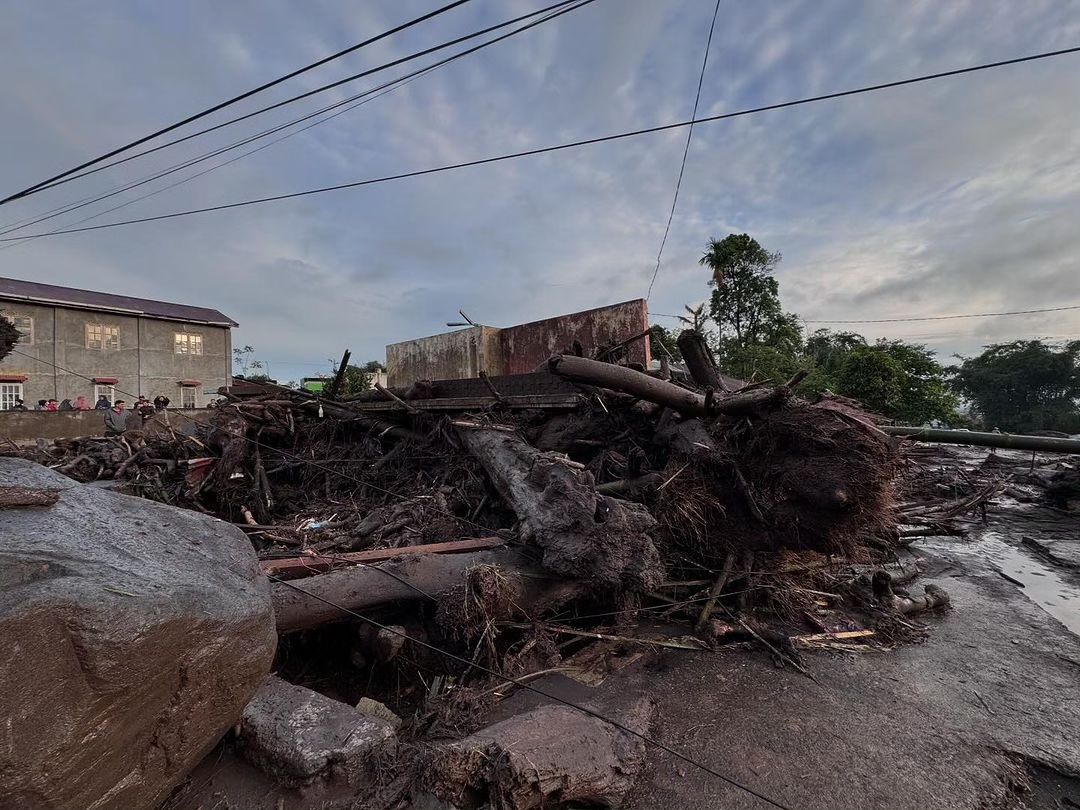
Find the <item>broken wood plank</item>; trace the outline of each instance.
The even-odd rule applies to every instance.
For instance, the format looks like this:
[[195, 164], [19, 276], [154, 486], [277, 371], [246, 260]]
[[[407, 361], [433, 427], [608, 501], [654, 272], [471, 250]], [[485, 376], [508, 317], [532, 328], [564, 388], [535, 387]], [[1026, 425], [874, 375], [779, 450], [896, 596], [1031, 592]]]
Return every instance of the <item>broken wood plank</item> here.
[[264, 574], [289, 579], [325, 572], [332, 569], [365, 563], [376, 563], [407, 555], [430, 554], [449, 554], [493, 549], [505, 545], [506, 540], [498, 537], [480, 537], [430, 544], [394, 548], [378, 549], [330, 555], [301, 555], [293, 557], [264, 560], [260, 564]]

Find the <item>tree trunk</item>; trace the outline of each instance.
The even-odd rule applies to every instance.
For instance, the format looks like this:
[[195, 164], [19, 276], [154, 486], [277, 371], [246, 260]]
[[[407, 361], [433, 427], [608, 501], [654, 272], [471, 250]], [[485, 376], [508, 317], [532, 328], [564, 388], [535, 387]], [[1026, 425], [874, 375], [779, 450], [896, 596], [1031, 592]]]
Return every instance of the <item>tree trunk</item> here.
[[704, 396], [631, 369], [582, 358], [564, 355], [555, 355], [548, 362], [550, 370], [556, 374], [578, 382], [616, 390], [669, 407], [685, 415], [702, 416], [717, 414], [738, 415], [752, 413], [767, 407], [781, 403], [791, 396], [790, 390], [782, 386], [775, 388], [760, 388], [715, 398], [709, 407]]
[[694, 330], [688, 329], [681, 332], [677, 340], [677, 345], [692, 378], [701, 386], [705, 388], [711, 388], [716, 392], [729, 391], [721, 379], [714, 359], [702, 335]]
[[432, 598], [438, 600], [465, 583], [466, 572], [476, 565], [493, 565], [511, 574], [520, 573], [521, 591], [517, 601], [526, 611], [539, 613], [548, 607], [556, 607], [582, 592], [583, 586], [576, 582], [552, 582], [522, 550], [499, 549], [472, 553], [413, 555], [379, 565], [348, 568], [288, 583], [277, 581], [273, 583], [271, 592], [278, 632], [290, 632], [352, 617], [339, 608], [362, 612], [366, 609], [393, 602]]
[[[520, 520], [522, 539], [543, 548], [543, 567], [562, 576], [589, 580], [600, 586], [638, 591], [651, 590], [663, 575], [663, 567], [650, 535], [657, 523], [643, 506], [596, 494], [592, 473], [557, 453], [538, 451], [513, 432], [458, 423], [459, 434], [465, 447], [481, 462], [495, 487]], [[586, 359], [592, 365], [612, 367]], [[629, 372], [650, 380], [638, 372]]]

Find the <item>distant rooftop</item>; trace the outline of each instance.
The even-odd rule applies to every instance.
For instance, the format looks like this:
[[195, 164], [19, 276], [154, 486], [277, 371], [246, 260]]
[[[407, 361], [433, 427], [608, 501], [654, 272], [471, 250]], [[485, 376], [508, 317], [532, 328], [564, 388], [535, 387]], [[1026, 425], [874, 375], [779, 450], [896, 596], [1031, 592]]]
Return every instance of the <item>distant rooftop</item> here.
[[218, 326], [237, 327], [237, 323], [219, 311], [206, 308], [125, 296], [0, 277], [0, 300], [12, 300], [98, 310], [107, 310], [125, 314], [169, 320], [204, 323]]

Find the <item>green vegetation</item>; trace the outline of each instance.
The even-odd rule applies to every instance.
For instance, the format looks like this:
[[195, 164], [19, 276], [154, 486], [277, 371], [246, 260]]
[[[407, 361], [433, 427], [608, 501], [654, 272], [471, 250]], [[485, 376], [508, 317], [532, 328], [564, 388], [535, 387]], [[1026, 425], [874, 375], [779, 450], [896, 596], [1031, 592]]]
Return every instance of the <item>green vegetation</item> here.
[[[699, 263], [710, 271], [709, 284], [713, 289], [706, 305], [690, 308], [678, 320], [706, 337], [723, 372], [747, 380], [785, 380], [801, 368], [809, 372], [800, 389], [808, 393], [829, 392], [861, 401], [867, 408], [897, 421], [917, 425], [935, 421], [954, 425], [964, 420], [956, 413], [962, 399], [967, 401], [979, 426], [1017, 432], [1040, 430], [1080, 432], [1080, 340], [1059, 346], [1031, 340], [988, 346], [980, 356], [960, 360], [959, 366], [945, 367], [926, 346], [898, 340], [881, 339], [871, 342], [857, 333], [821, 329], [805, 335], [797, 315], [783, 310], [774, 273], [782, 255], [768, 250], [747, 234], [731, 234], [721, 240], [711, 239]], [[655, 325], [651, 330], [655, 356], [661, 348], [677, 358], [676, 333]]]

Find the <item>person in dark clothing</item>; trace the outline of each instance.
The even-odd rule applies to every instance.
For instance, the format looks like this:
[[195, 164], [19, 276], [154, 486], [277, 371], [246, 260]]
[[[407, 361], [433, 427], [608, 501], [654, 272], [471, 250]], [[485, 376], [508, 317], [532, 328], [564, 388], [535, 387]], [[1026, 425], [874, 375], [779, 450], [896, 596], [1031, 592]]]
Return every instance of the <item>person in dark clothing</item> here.
[[28, 409], [26, 408], [22, 399], [16, 399], [14, 404], [11, 410], [20, 411], [27, 411]]
[[70, 399], [65, 398], [59, 403], [58, 410], [61, 411], [66, 411], [75, 410]]
[[144, 397], [140, 396], [135, 406], [135, 410], [139, 415], [144, 423], [153, 417], [156, 411], [155, 407]]
[[154, 406], [157, 411], [162, 411], [167, 409], [170, 402], [170, 398], [160, 393], [154, 400]]
[[118, 399], [112, 407], [104, 412], [105, 432], [105, 436], [116, 436], [121, 435], [126, 431], [130, 414], [125, 409], [125, 401]]
[[95, 407], [96, 410], [109, 410], [112, 406], [108, 399], [105, 395], [100, 395]]
[[38, 400], [36, 410], [42, 411], [46, 410], [47, 400], [43, 399]]

